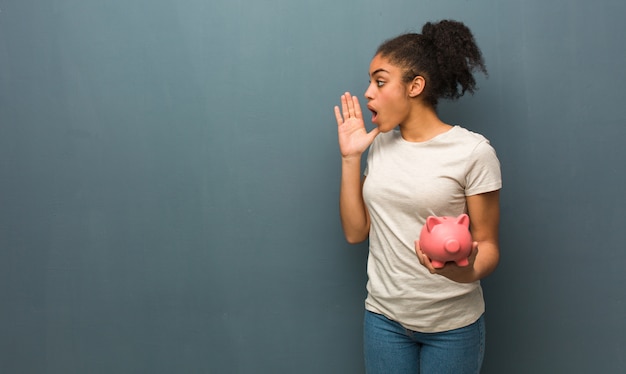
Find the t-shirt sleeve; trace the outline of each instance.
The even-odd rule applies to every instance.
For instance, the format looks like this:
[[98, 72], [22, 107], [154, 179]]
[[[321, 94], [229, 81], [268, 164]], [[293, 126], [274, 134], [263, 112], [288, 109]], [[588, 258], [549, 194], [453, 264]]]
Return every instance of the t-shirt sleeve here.
[[500, 164], [494, 149], [486, 139], [478, 143], [468, 160], [466, 179], [465, 195], [470, 196], [498, 190], [502, 188], [502, 182]]

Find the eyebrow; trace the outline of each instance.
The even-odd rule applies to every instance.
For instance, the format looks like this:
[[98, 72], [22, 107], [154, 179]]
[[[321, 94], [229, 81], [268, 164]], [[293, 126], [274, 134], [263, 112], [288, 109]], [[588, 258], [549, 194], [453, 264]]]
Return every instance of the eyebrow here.
[[371, 73], [370, 76], [374, 76], [375, 75], [378, 73], [384, 72], [386, 73], [390, 73], [387, 70], [380, 68], [376, 70]]

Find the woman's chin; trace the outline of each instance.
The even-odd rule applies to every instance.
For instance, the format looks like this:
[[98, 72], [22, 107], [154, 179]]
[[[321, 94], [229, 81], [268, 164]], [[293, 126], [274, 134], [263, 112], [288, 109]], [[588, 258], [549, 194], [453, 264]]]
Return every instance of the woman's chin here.
[[381, 133], [385, 133], [390, 131], [394, 129], [397, 126], [389, 126], [388, 124], [380, 123], [373, 123], [378, 129]]

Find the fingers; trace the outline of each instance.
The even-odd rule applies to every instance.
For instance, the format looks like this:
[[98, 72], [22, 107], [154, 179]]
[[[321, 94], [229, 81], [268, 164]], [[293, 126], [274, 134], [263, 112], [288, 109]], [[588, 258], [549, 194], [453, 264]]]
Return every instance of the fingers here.
[[419, 261], [421, 265], [422, 265], [427, 268], [430, 273], [433, 274], [437, 273], [437, 269], [434, 268], [430, 260], [421, 250], [421, 249], [419, 245], [419, 239], [414, 241], [415, 251]]
[[342, 112], [344, 121], [348, 119], [350, 117], [349, 108], [349, 103], [348, 99], [349, 93], [345, 93], [345, 94], [341, 96], [341, 98]]
[[350, 118], [350, 114], [349, 103], [350, 102], [352, 101], [347, 98], [351, 95], [350, 94], [346, 92], [345, 94], [341, 96], [341, 109], [337, 106], [334, 107], [335, 117], [336, 117], [337, 123], [339, 126], [343, 124], [346, 120]]
[[356, 96], [352, 96], [348, 91], [341, 96], [341, 111], [343, 118], [343, 122], [350, 118], [355, 118], [359, 119], [362, 118], [362, 114], [358, 99]]
[[470, 253], [469, 257], [471, 261], [469, 262], [473, 263], [479, 251], [478, 246], [478, 242], [474, 241], [472, 244], [472, 249]]
[[338, 126], [341, 126], [343, 123], [343, 119], [340, 110], [338, 106], [335, 106], [334, 109], [334, 111]]
[[426, 257], [421, 250], [420, 246], [419, 245], [419, 240], [415, 240], [414, 242], [414, 246], [416, 254], [420, 263], [420, 264], [425, 265], [425, 257]]
[[358, 100], [359, 99], [355, 96], [352, 97], [353, 109], [355, 118], [360, 119], [362, 118], [362, 112]]

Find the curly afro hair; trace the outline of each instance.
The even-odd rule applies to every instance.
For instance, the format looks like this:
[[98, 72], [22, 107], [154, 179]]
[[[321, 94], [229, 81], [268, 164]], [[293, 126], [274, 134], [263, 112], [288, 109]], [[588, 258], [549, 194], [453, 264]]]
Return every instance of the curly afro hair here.
[[444, 20], [434, 23], [428, 22], [423, 26], [421, 34], [415, 33], [409, 33], [401, 35], [386, 41], [378, 48], [376, 54], [388, 59], [391, 63], [404, 69], [403, 80], [408, 83], [417, 76], [422, 76], [426, 81], [426, 85], [423, 95], [425, 102], [436, 108], [439, 99], [458, 99], [466, 92], [473, 94], [477, 89], [474, 72], [478, 71], [487, 74], [482, 54], [475, 41], [470, 29], [461, 22], [450, 20]]

